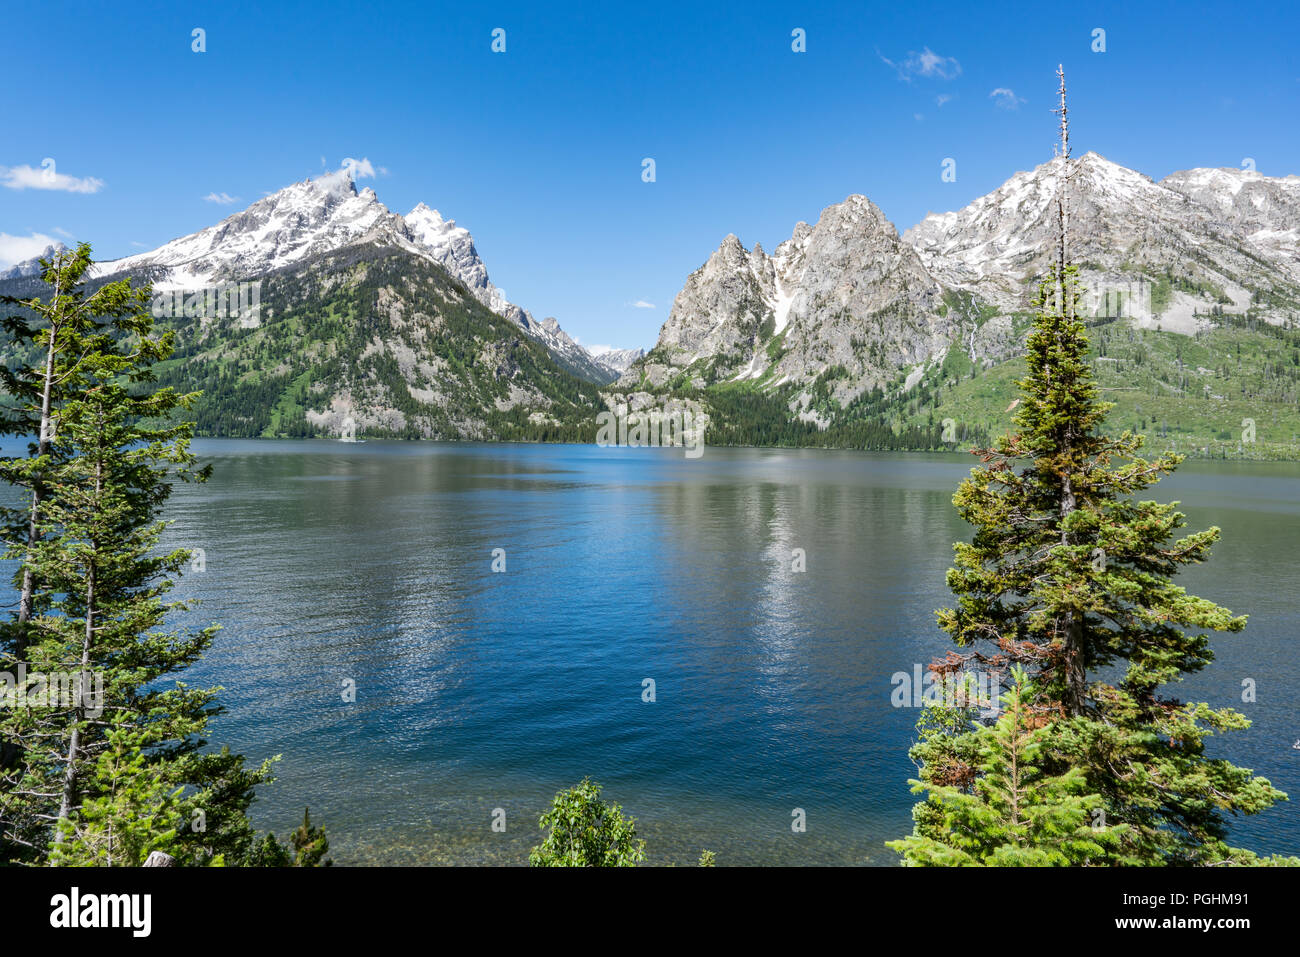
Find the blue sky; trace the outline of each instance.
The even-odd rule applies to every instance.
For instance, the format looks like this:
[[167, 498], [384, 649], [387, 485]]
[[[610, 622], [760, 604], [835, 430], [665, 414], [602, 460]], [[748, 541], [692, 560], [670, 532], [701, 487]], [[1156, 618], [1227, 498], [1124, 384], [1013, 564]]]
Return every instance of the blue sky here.
[[[961, 5], [748, 3], [534, 4], [275, 4], [11, 4], [0, 47], [7, 78], [0, 152], [0, 266], [39, 237], [91, 240], [97, 259], [126, 255], [207, 226], [276, 189], [352, 158], [367, 158], [378, 173], [366, 182], [397, 213], [424, 201], [471, 230], [495, 283], [538, 317], [553, 315], [585, 345], [651, 346], [686, 275], [700, 265], [728, 232], [771, 250], [801, 221], [855, 192], [869, 196], [902, 231], [931, 211], [956, 209], [1052, 155], [1055, 66], [1064, 61], [1071, 92], [1072, 142], [1158, 179], [1180, 168], [1239, 165], [1248, 156], [1265, 175], [1300, 173], [1300, 19], [1292, 4]], [[32, 188], [46, 157], [54, 159], [59, 189]], [[194, 27], [206, 30], [206, 53], [191, 51]], [[941, 181], [941, 162], [956, 159], [956, 182]], [[505, 29], [506, 52], [491, 52], [493, 29]], [[656, 182], [641, 181], [645, 157], [656, 160]], [[795, 28], [806, 31], [806, 53], [791, 50]], [[1095, 28], [1105, 29], [1105, 52], [1092, 52]], [[232, 206], [204, 200], [213, 193], [239, 198]]]

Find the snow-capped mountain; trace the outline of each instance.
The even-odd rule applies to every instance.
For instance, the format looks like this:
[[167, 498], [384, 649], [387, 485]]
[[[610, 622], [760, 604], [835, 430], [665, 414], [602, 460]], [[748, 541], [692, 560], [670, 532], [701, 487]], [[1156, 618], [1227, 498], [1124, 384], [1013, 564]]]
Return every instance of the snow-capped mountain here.
[[620, 349], [612, 347], [593, 347], [587, 350], [600, 362], [614, 372], [620, 374], [624, 372], [635, 362], [645, 355], [645, 349]]
[[572, 340], [553, 318], [538, 323], [528, 311], [508, 301], [490, 279], [469, 231], [422, 203], [405, 216], [390, 211], [369, 187], [358, 190], [347, 169], [283, 188], [213, 226], [169, 242], [154, 250], [97, 264], [96, 275], [105, 277], [123, 273], [148, 271], [157, 291], [206, 288], [222, 282], [249, 280], [347, 246], [369, 244], [398, 247], [435, 261], [465, 285], [479, 301], [544, 344], [562, 366], [576, 375], [597, 382], [611, 381], [618, 374]]
[[[1167, 283], [1173, 288], [1168, 301], [1151, 305], [1142, 294], [1131, 299], [1142, 321], [1160, 321], [1165, 328], [1188, 332], [1197, 328], [1195, 313], [1207, 311], [1206, 292], [1228, 310], [1244, 311], [1255, 292], [1294, 294], [1296, 207], [1300, 189], [1253, 173], [1249, 182], [1227, 171], [1197, 170], [1175, 174], [1160, 183], [1090, 152], [1073, 161], [1068, 185], [1070, 250], [1087, 286], [1095, 290]], [[1054, 201], [1061, 184], [1062, 160], [1056, 159], [1028, 172], [1017, 173], [999, 188], [957, 211], [931, 215], [904, 233], [903, 240], [917, 250], [929, 271], [944, 285], [971, 292], [1007, 311], [1026, 308], [1034, 292], [1034, 279], [1044, 274], [1055, 246], [1056, 220]]]
[[[763, 388], [796, 385], [790, 408], [805, 418], [825, 421], [812, 407], [820, 392], [841, 406], [870, 387], [900, 382], [908, 389], [955, 348], [979, 366], [1013, 355], [1037, 285], [1054, 253], [1057, 226], [1055, 204], [1064, 163], [1058, 159], [1016, 175], [959, 211], [930, 215], [900, 236], [870, 200], [857, 195], [824, 210], [815, 227], [801, 222], [771, 256], [730, 234], [702, 266], [688, 277], [652, 351], [619, 378], [622, 388], [671, 386], [688, 372], [697, 387], [715, 382], [753, 380]], [[1160, 183], [1092, 152], [1071, 161], [1068, 185], [1070, 252], [1084, 282], [1084, 310], [1110, 308], [1139, 323], [1188, 334], [1205, 326], [1212, 310], [1252, 314], [1268, 322], [1292, 322], [1300, 311], [1300, 177], [1272, 178], [1241, 170], [1194, 170], [1173, 174]]]
[[318, 178], [292, 184], [213, 225], [190, 235], [175, 239], [153, 250], [98, 264], [95, 274], [103, 276], [161, 267], [160, 276], [153, 282], [156, 290], [201, 288], [225, 281], [249, 280], [316, 255], [367, 240], [396, 244], [409, 248], [414, 245], [400, 216], [389, 211], [368, 187], [358, 192], [349, 172], [341, 171]]
[[36, 256], [0, 271], [0, 280], [23, 278], [38, 276], [41, 272], [40, 259], [47, 259], [60, 252], [66, 251], [67, 247], [61, 242], [57, 242], [48, 246]]
[[1176, 172], [1160, 180], [1160, 185], [1176, 190], [1216, 213], [1220, 220], [1242, 230], [1253, 247], [1300, 278], [1300, 176], [1268, 177], [1255, 171], [1231, 168], [1211, 168]]
[[456, 225], [455, 220], [445, 220], [438, 211], [421, 202], [404, 217], [411, 238], [422, 246], [453, 275], [460, 279], [479, 299], [495, 311], [500, 311], [507, 303], [490, 281], [486, 268], [478, 254], [471, 235], [467, 229]]
[[438, 211], [421, 202], [403, 218], [407, 237], [467, 286], [477, 299], [495, 312], [513, 321], [548, 348], [563, 367], [582, 378], [602, 383], [615, 379], [618, 373], [570, 338], [553, 316], [537, 322], [531, 313], [508, 301], [504, 294], [494, 285], [467, 229], [456, 225], [455, 220], [445, 220]]

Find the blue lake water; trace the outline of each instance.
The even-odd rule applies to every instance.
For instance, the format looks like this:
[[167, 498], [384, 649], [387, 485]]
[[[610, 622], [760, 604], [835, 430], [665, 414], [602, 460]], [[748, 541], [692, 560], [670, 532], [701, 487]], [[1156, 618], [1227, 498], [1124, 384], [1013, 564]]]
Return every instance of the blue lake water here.
[[[206, 570], [187, 575], [177, 594], [203, 600], [194, 620], [225, 626], [191, 682], [222, 684], [228, 709], [212, 736], [255, 759], [282, 753], [277, 778], [253, 808], [258, 824], [282, 832], [299, 821], [304, 804], [327, 826], [338, 863], [522, 863], [539, 836], [537, 819], [554, 793], [590, 774], [637, 820], [651, 863], [691, 864], [708, 847], [721, 863], [887, 864], [896, 858], [882, 843], [910, 830], [909, 759], [916, 711], [891, 707], [891, 677], [948, 650], [932, 612], [949, 601], [944, 583], [953, 541], [970, 535], [949, 502], [971, 456], [714, 449], [691, 461], [678, 450], [565, 446], [202, 440], [194, 446], [216, 469], [209, 484], [177, 487], [168, 541], [204, 550]], [[1187, 587], [1252, 617], [1243, 635], [1215, 636], [1216, 664], [1183, 686], [1183, 696], [1239, 706], [1255, 723], [1215, 747], [1300, 798], [1300, 726], [1296, 544], [1300, 539], [1300, 465], [1190, 463], [1155, 489], [1155, 498], [1182, 500], [1192, 526], [1221, 525], [1225, 535], [1211, 564], [1183, 576]], [[1300, 854], [1300, 808], [1283, 805], [1237, 825], [1233, 837], [1251, 848]], [[1257, 681], [1257, 702], [1240, 702], [1244, 678]], [[793, 809], [806, 812], [807, 832], [791, 833]], [[504, 549], [505, 572], [492, 572], [493, 549]], [[806, 572], [793, 571], [793, 549], [805, 550]], [[642, 701], [645, 678], [655, 681], [656, 701]], [[490, 828], [497, 807], [505, 812], [506, 832]], [[356, 682], [355, 704], [340, 697], [348, 680]]]

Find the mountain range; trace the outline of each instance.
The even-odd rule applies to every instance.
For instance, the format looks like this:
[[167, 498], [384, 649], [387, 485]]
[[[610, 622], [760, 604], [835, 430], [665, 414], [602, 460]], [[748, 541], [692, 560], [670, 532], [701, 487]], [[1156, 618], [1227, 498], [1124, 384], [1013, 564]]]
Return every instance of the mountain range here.
[[[152, 281], [156, 291], [201, 289], [223, 283], [262, 280], [262, 313], [255, 329], [220, 316], [170, 315], [180, 347], [163, 372], [180, 387], [205, 389], [198, 413], [202, 432], [238, 435], [330, 435], [347, 430], [398, 437], [591, 440], [595, 411], [626, 403], [638, 409], [671, 396], [701, 398], [711, 410], [714, 442], [934, 448], [953, 444], [951, 421], [965, 438], [1004, 428], [1037, 287], [1055, 243], [1054, 197], [1064, 189], [1070, 212], [1071, 259], [1080, 267], [1083, 312], [1094, 329], [1095, 369], [1122, 422], [1209, 454], [1229, 448], [1243, 418], [1268, 418], [1260, 448], [1299, 455], [1300, 177], [1267, 177], [1247, 169], [1193, 169], [1154, 180], [1090, 152], [1066, 165], [1058, 159], [1021, 173], [958, 211], [930, 215], [901, 234], [869, 198], [857, 194], [824, 209], [815, 224], [801, 223], [770, 253], [730, 235], [685, 282], [652, 350], [586, 350], [550, 318], [539, 321], [495, 287], [468, 231], [424, 204], [397, 215], [343, 171], [292, 185], [205, 229], [147, 252], [96, 265], [96, 282], [129, 275]], [[20, 293], [36, 284], [30, 262], [0, 273], [0, 292]]]
[[[732, 234], [684, 284], [652, 350], [619, 379], [620, 388], [753, 382], [771, 391], [785, 387], [792, 413], [824, 426], [855, 399], [875, 388], [889, 389], [902, 371], [905, 390], [957, 348], [978, 365], [991, 365], [1016, 353], [1036, 288], [1055, 246], [1054, 196], [1064, 187], [1070, 207], [1071, 258], [1080, 265], [1085, 312], [1189, 334], [1208, 328], [1213, 308], [1279, 325], [1293, 323], [1300, 310], [1300, 177], [1268, 178], [1250, 170], [1195, 170], [1174, 174], [1159, 183], [1090, 152], [1073, 162], [1066, 182], [1060, 159], [1015, 175], [999, 188], [958, 211], [931, 215], [901, 235], [870, 200], [858, 194], [825, 209], [815, 225], [800, 222], [770, 256], [758, 244], [750, 251]], [[830, 402], [817, 407], [813, 385], [828, 382]]]

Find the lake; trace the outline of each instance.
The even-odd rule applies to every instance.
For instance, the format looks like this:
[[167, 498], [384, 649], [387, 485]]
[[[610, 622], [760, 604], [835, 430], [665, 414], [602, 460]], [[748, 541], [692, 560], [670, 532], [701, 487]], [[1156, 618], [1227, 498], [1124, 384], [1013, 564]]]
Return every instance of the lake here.
[[[203, 601], [192, 620], [225, 626], [191, 682], [223, 685], [227, 711], [211, 737], [256, 760], [282, 753], [275, 784], [263, 789], [253, 812], [258, 825], [284, 833], [299, 822], [304, 804], [327, 828], [338, 864], [521, 864], [541, 835], [536, 821], [555, 792], [591, 775], [636, 821], [651, 863], [688, 865], [709, 847], [721, 864], [890, 864], [897, 859], [882, 843], [910, 831], [909, 759], [916, 710], [891, 706], [892, 677], [949, 649], [932, 615], [949, 600], [944, 583], [953, 541], [970, 535], [949, 501], [972, 456], [709, 448], [696, 460], [678, 450], [487, 444], [202, 440], [194, 448], [216, 471], [206, 486], [179, 486], [170, 506], [169, 543], [204, 549], [205, 571], [188, 574], [176, 593]], [[1188, 463], [1150, 497], [1182, 500], [1192, 528], [1218, 524], [1225, 534], [1211, 562], [1180, 579], [1189, 589], [1252, 616], [1244, 634], [1215, 636], [1216, 664], [1184, 685], [1181, 695], [1242, 708], [1255, 726], [1218, 740], [1215, 748], [1300, 799], [1300, 773], [1295, 545], [1300, 539], [1300, 464]], [[1234, 840], [1256, 850], [1300, 853], [1300, 813], [1286, 804], [1235, 825]], [[1245, 678], [1257, 682], [1257, 702], [1241, 703]], [[806, 833], [790, 830], [795, 808], [806, 814]], [[495, 809], [504, 810], [506, 832], [491, 829]], [[342, 700], [346, 682], [355, 682], [355, 703]], [[654, 701], [642, 700], [646, 678], [654, 681]]]

